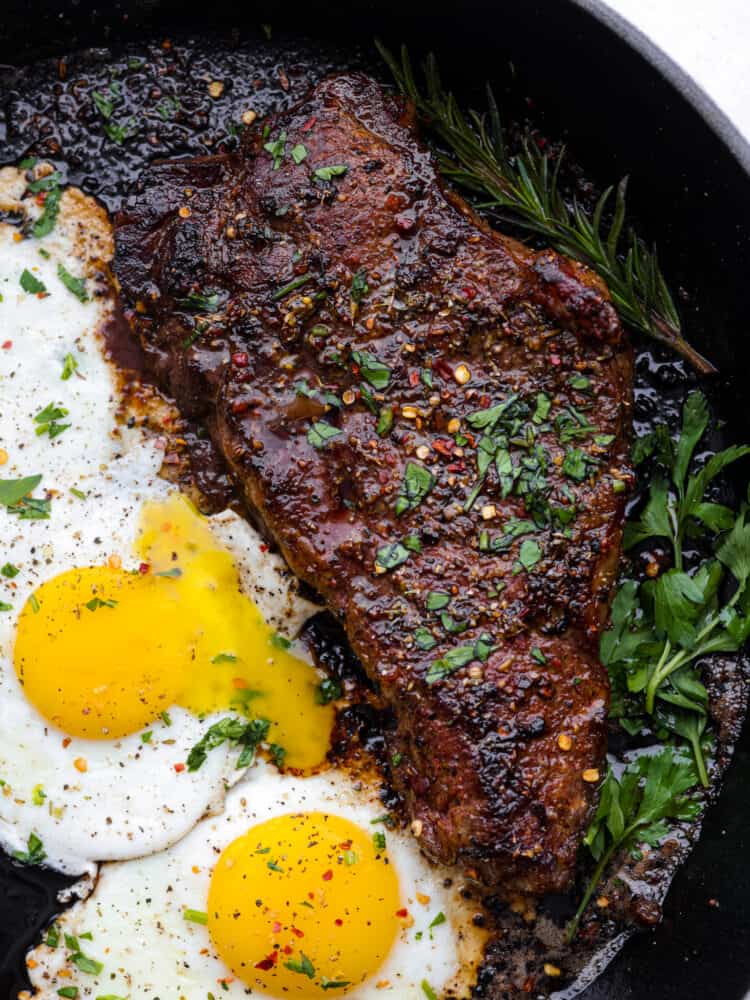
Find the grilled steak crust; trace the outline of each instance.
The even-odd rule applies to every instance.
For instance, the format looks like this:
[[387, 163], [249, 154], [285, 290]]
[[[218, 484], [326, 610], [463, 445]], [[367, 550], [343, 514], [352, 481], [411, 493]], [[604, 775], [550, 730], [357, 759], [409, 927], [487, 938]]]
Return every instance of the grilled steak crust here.
[[153, 371], [189, 415], [205, 419], [256, 515], [297, 574], [317, 589], [344, 623], [352, 646], [398, 721], [392, 740], [392, 775], [423, 851], [436, 861], [461, 864], [494, 887], [540, 893], [565, 889], [593, 802], [604, 754], [609, 682], [597, 656], [597, 635], [606, 617], [620, 544], [627, 471], [632, 358], [606, 290], [589, 271], [551, 252], [535, 253], [484, 225], [460, 198], [442, 187], [431, 156], [418, 141], [408, 106], [385, 95], [373, 80], [354, 73], [325, 79], [300, 104], [244, 138], [241, 153], [161, 163], [147, 170], [117, 220], [116, 275]]

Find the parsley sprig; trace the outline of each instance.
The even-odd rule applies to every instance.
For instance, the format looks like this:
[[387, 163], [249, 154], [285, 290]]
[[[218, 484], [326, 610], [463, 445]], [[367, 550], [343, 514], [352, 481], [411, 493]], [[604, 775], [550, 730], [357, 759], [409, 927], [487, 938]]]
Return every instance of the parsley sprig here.
[[657, 847], [670, 830], [667, 820], [690, 821], [696, 818], [701, 808], [700, 800], [684, 794], [698, 785], [698, 777], [692, 759], [666, 746], [656, 755], [642, 755], [626, 767], [619, 779], [610, 767], [602, 785], [599, 806], [584, 840], [597, 864], [588, 882], [577, 911], [565, 932], [569, 943], [576, 935], [581, 919], [606, 868], [615, 853], [628, 850], [635, 851], [640, 844]]
[[[750, 448], [733, 446], [710, 457], [701, 467], [695, 452], [708, 427], [709, 415], [705, 396], [694, 391], [684, 404], [681, 432], [676, 444], [661, 426], [635, 446], [636, 462], [651, 456], [656, 466], [646, 505], [639, 519], [626, 527], [625, 548], [653, 539], [667, 540], [674, 565], [656, 578], [641, 583], [626, 579], [613, 602], [611, 629], [602, 636], [600, 654], [612, 677], [613, 712], [627, 731], [637, 732], [646, 717], [690, 744], [702, 785], [709, 785], [703, 745], [708, 718], [708, 696], [695, 665], [700, 658], [719, 652], [736, 652], [750, 636], [750, 510], [744, 503], [738, 512], [707, 499], [707, 489], [725, 467], [750, 453]], [[683, 547], [686, 538], [702, 538], [713, 551], [713, 556], [686, 570]]]

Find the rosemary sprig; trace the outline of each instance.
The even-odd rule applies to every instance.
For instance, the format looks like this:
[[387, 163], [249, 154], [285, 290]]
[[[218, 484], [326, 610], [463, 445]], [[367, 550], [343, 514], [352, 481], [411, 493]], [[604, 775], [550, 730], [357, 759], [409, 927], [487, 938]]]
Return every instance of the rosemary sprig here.
[[[564, 151], [554, 156], [544, 152], [532, 138], [526, 135], [518, 151], [511, 153], [506, 144], [497, 104], [491, 89], [487, 88], [488, 112], [481, 114], [473, 110], [463, 113], [451, 91], [444, 90], [433, 54], [424, 63], [425, 88], [423, 93], [416, 83], [406, 47], [402, 47], [400, 63], [379, 41], [375, 44], [387, 63], [400, 90], [412, 101], [423, 123], [452, 153], [438, 153], [439, 166], [445, 178], [486, 199], [476, 206], [493, 210], [506, 220], [542, 238], [560, 252], [587, 265], [605, 280], [619, 315], [626, 324], [673, 348], [702, 374], [714, 373], [716, 368], [683, 338], [678, 312], [658, 263], [656, 248], [650, 249], [630, 226], [625, 226], [627, 177], [603, 192], [591, 215], [575, 199], [571, 207], [560, 190], [559, 179]], [[608, 209], [612, 215], [608, 229], [603, 222]]]

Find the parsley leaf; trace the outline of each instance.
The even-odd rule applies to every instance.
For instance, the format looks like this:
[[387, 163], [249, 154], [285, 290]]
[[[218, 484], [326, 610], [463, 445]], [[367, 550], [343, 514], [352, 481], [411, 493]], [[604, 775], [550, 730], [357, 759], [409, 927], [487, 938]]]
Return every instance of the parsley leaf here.
[[81, 277], [77, 278], [70, 274], [62, 264], [58, 264], [57, 273], [60, 280], [63, 284], [81, 303], [85, 303], [89, 301], [89, 297], [86, 290], [85, 278]]
[[358, 367], [363, 378], [377, 390], [381, 391], [387, 388], [390, 382], [391, 372], [390, 368], [379, 360], [374, 354], [364, 351], [353, 351], [351, 356], [353, 361]]
[[29, 294], [41, 294], [46, 293], [47, 289], [43, 282], [37, 279], [28, 269], [24, 269], [20, 278], [21, 289]]
[[429, 493], [435, 482], [434, 478], [428, 470], [419, 464], [409, 461], [406, 466], [404, 477], [401, 484], [399, 495], [396, 502], [395, 509], [396, 516], [400, 516], [408, 511], [415, 510]]
[[340, 430], [325, 422], [321, 421], [317, 421], [312, 424], [307, 434], [307, 442], [317, 449], [323, 448], [327, 442], [341, 434]]
[[228, 741], [241, 746], [242, 750], [236, 764], [237, 768], [249, 766], [253, 763], [258, 746], [266, 740], [271, 723], [264, 719], [254, 719], [248, 722], [236, 717], [226, 717], [211, 726], [198, 743], [194, 745], [187, 757], [188, 771], [193, 772], [199, 769], [205, 761], [210, 751]]
[[587, 886], [577, 911], [566, 932], [569, 943], [575, 936], [582, 916], [610, 860], [617, 851], [631, 849], [642, 843], [657, 846], [670, 831], [666, 820], [687, 821], [695, 819], [701, 808], [701, 802], [684, 794], [698, 784], [698, 778], [693, 762], [666, 746], [658, 754], [641, 756], [626, 768], [620, 779], [609, 769], [602, 785], [598, 809], [584, 839], [584, 844], [598, 863]]

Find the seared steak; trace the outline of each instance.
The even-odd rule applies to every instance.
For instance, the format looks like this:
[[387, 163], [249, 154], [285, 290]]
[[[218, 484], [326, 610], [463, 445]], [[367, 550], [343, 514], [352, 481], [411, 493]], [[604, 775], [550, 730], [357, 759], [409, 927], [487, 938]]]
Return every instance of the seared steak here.
[[563, 889], [570, 881], [578, 844], [590, 814], [604, 753], [609, 682], [597, 656], [597, 636], [607, 614], [618, 555], [626, 491], [632, 358], [606, 290], [589, 271], [551, 252], [535, 253], [484, 225], [458, 196], [441, 186], [432, 158], [417, 138], [409, 109], [363, 75], [343, 75], [321, 81], [301, 104], [243, 137], [241, 153], [160, 163], [147, 170], [117, 221], [116, 273], [153, 372], [189, 416], [204, 417], [254, 512], [298, 575], [316, 588], [344, 623], [352, 645], [398, 722], [391, 746], [392, 774], [422, 849], [434, 860], [466, 866], [492, 886], [536, 892]]

